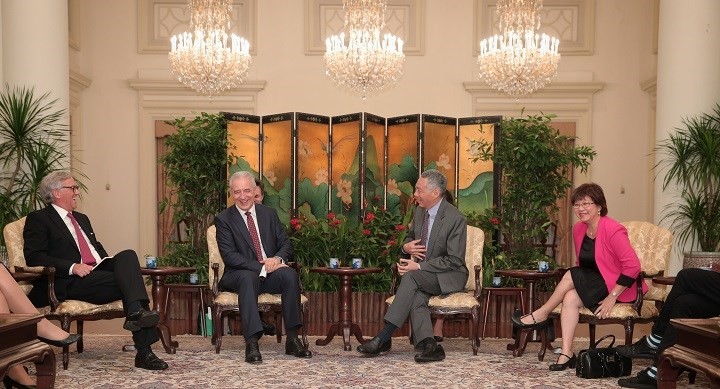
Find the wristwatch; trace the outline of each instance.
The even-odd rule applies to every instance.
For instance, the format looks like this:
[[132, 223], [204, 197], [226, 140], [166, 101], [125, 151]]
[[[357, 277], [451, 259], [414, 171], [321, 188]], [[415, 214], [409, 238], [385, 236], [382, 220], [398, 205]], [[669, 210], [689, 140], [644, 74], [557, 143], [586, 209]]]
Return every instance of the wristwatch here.
[[614, 291], [610, 294], [614, 297], [617, 297], [618, 295], [618, 293]]

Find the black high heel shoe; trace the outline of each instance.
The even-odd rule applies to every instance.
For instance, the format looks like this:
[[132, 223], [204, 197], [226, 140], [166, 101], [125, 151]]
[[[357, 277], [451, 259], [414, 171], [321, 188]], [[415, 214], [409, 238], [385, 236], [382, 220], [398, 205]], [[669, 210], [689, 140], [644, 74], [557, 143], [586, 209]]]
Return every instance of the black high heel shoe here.
[[15, 388], [20, 389], [36, 389], [36, 385], [27, 385], [21, 384], [17, 382], [8, 375], [7, 375], [3, 378], [3, 382], [5, 389], [11, 389]]
[[82, 336], [81, 334], [71, 334], [64, 339], [60, 340], [55, 340], [49, 339], [39, 336], [38, 337], [39, 340], [47, 344], [58, 347], [62, 347], [70, 345], [78, 341]]
[[[550, 372], [551, 371], [562, 371], [569, 367], [571, 368], [575, 368], [577, 359], [575, 354], [573, 352], [572, 357], [565, 355], [567, 354], [560, 353], [560, 356], [565, 356], [569, 360], [564, 363], [560, 364], [560, 363], [551, 364], [549, 367]], [[561, 357], [558, 357], [558, 361], [559, 359]]]
[[[514, 326], [520, 329], [538, 328], [546, 325], [548, 321], [547, 319], [539, 322], [535, 319], [532, 313], [522, 316], [521, 311], [515, 311], [512, 316], [511, 320]], [[527, 324], [522, 322], [522, 318], [527, 316], [531, 316], [533, 323]]]

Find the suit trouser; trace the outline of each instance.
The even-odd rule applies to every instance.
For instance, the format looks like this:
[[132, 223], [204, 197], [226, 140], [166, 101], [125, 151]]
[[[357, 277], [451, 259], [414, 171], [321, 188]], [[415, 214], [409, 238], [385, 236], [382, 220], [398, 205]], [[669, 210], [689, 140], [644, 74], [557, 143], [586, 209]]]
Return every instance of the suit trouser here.
[[409, 314], [411, 323], [414, 343], [416, 345], [425, 338], [431, 338], [433, 335], [431, 316], [428, 304], [430, 297], [440, 295], [442, 292], [436, 274], [421, 270], [406, 272], [402, 278], [393, 302], [388, 309], [384, 319], [399, 328], [403, 325]]
[[658, 319], [652, 329], [652, 333], [663, 337], [658, 348], [657, 356], [665, 349], [675, 344], [676, 338], [675, 328], [669, 323], [672, 318], [708, 318], [720, 315], [720, 273], [712, 271], [694, 268], [688, 268], [680, 271], [677, 276], [670, 292], [666, 298]]
[[[85, 277], [72, 276], [66, 290], [67, 299], [83, 301], [95, 304], [104, 304], [118, 300], [122, 300], [126, 316], [131, 305], [139, 302], [143, 308], [149, 309], [149, 300], [141, 272], [137, 255], [133, 250], [125, 250], [118, 253], [112, 258], [107, 259]], [[157, 328], [143, 328], [132, 333], [134, 343], [137, 348], [146, 347], [158, 341]]]
[[256, 334], [263, 331], [263, 327], [257, 305], [257, 295], [264, 293], [281, 294], [283, 318], [285, 329], [301, 326], [300, 280], [295, 269], [288, 267], [281, 267], [268, 274], [265, 280], [261, 281], [257, 272], [249, 270], [235, 270], [223, 275], [220, 285], [223, 290], [229, 290], [238, 294], [238, 301], [242, 322], [243, 334], [246, 340]]

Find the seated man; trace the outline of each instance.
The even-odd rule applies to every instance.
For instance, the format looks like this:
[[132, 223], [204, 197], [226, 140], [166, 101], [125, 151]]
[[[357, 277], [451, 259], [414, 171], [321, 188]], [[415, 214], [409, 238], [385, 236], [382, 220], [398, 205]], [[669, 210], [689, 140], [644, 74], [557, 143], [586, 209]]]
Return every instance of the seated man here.
[[[126, 320], [123, 327], [131, 332], [136, 349], [135, 367], [152, 370], [164, 370], [169, 366], [152, 352], [151, 345], [159, 339], [156, 326], [159, 320], [158, 312], [149, 310], [149, 300], [136, 253], [131, 250], [123, 250], [111, 258], [97, 239], [87, 216], [75, 211], [80, 190], [69, 171], [55, 171], [43, 178], [40, 185], [40, 192], [48, 206], [30, 213], [27, 217], [24, 229], [24, 255], [29, 266], [56, 267], [55, 293], [59, 301], [76, 300], [97, 304], [103, 304], [122, 299]], [[35, 281], [28, 297], [37, 308], [49, 305], [47, 278]]]
[[669, 323], [671, 319], [680, 318], [710, 318], [720, 315], [720, 273], [696, 268], [687, 268], [680, 271], [677, 275], [673, 286], [665, 301], [658, 319], [653, 325], [650, 336], [645, 336], [630, 346], [617, 346], [617, 352], [625, 357], [654, 359], [653, 365], [638, 373], [636, 377], [618, 379], [618, 383], [621, 387], [638, 388], [657, 388], [657, 360], [660, 353], [667, 348], [675, 344], [675, 327]]
[[252, 173], [243, 171], [232, 174], [229, 180], [229, 188], [236, 203], [215, 216], [215, 222], [218, 247], [225, 266], [225, 271], [220, 283], [220, 288], [237, 293], [241, 315], [243, 332], [246, 341], [245, 362], [250, 363], [262, 363], [262, 357], [259, 351], [258, 341], [264, 332], [257, 305], [257, 296], [262, 293], [280, 293], [282, 300], [283, 319], [287, 333], [286, 354], [302, 358], [309, 358], [313, 355], [298, 338], [297, 333], [301, 325], [300, 281], [296, 271], [285, 264], [293, 253], [293, 246], [274, 209], [254, 202], [255, 180]]
[[402, 247], [403, 252], [407, 258], [401, 258], [398, 270], [402, 277], [397, 293], [384, 318], [385, 326], [379, 334], [368, 342], [357, 347], [358, 351], [368, 356], [375, 356], [391, 348], [391, 336], [395, 329], [403, 325], [409, 315], [411, 319], [412, 331], [416, 349], [420, 351], [415, 357], [416, 362], [442, 361], [445, 357], [444, 349], [434, 339], [430, 311], [428, 305], [429, 297], [461, 291], [464, 287], [469, 274], [465, 264], [466, 241], [467, 237], [466, 220], [458, 210], [444, 199], [447, 183], [446, 177], [438, 171], [430, 169], [422, 173], [416, 184], [414, 195], [418, 205], [415, 211], [411, 227]]

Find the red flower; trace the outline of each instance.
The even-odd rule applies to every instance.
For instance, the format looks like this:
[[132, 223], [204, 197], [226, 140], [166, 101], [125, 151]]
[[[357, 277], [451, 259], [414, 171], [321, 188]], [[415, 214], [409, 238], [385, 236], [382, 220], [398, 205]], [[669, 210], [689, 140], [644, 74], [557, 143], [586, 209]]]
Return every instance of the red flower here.
[[395, 226], [395, 230], [398, 231], [403, 231], [405, 230], [405, 226], [401, 224], [399, 224]]
[[334, 213], [330, 212], [327, 215], [327, 219], [330, 220], [334, 220], [336, 217]]
[[382, 251], [381, 255], [388, 255], [388, 253], [389, 253], [387, 249], [386, 249]]
[[300, 224], [300, 220], [297, 218], [293, 218], [290, 220], [290, 224], [294, 227]]
[[398, 242], [394, 239], [392, 239], [388, 241], [388, 245], [391, 246], [393, 246]]
[[365, 222], [368, 223], [375, 219], [375, 217], [374, 213], [370, 212], [368, 212], [365, 217]]
[[500, 223], [499, 219], [496, 217], [494, 217], [490, 219], [490, 222], [495, 225], [499, 225]]
[[302, 225], [298, 223], [299, 224], [296, 224], [292, 225], [292, 226], [295, 231], [299, 231], [301, 229]]
[[334, 219], [333, 221], [332, 219], [332, 224], [336, 226], [341, 224], [343, 222], [339, 219]]
[[363, 229], [362, 233], [364, 234], [362, 235], [369, 236], [371, 233], [372, 232], [368, 229]]
[[375, 202], [379, 202], [380, 200], [380, 196], [378, 195], [374, 195], [373, 200]]

